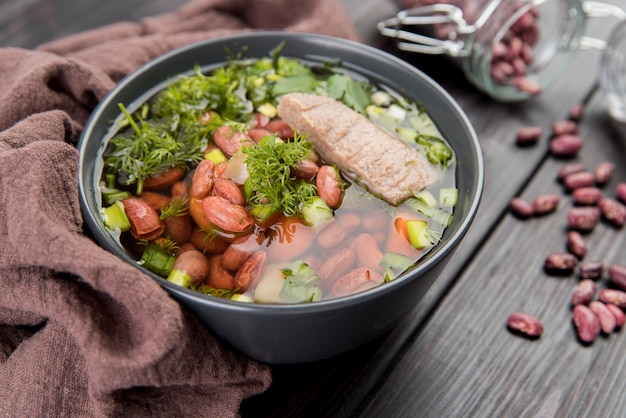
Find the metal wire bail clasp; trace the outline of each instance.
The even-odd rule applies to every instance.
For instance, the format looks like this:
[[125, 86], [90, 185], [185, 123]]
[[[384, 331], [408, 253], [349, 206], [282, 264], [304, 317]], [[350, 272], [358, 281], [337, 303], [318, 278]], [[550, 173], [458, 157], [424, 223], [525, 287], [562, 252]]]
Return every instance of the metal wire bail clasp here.
[[[457, 35], [467, 35], [475, 32], [476, 27], [467, 23], [463, 17], [463, 11], [454, 5], [444, 4], [431, 5], [402, 10], [395, 16], [377, 23], [377, 28], [381, 35], [395, 39], [397, 48], [404, 51], [431, 54], [447, 54], [454, 57], [462, 56], [465, 44]], [[448, 32], [448, 39], [440, 39], [403, 29], [408, 27], [421, 25], [453, 25], [454, 29]]]

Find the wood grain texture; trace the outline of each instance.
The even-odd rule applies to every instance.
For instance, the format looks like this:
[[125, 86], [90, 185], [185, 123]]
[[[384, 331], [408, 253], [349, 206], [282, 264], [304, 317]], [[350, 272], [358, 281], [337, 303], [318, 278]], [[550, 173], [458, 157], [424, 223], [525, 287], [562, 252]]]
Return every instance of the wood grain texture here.
[[[592, 169], [603, 160], [614, 161], [618, 168], [612, 181], [603, 190], [611, 196], [618, 181], [626, 181], [626, 136], [617, 135], [606, 115], [603, 98], [595, 88], [599, 51], [581, 51], [561, 78], [537, 98], [524, 103], [500, 104], [475, 90], [448, 58], [402, 54], [376, 32], [375, 23], [398, 12], [392, 0], [342, 0], [363, 41], [402, 57], [443, 85], [464, 110], [477, 131], [485, 159], [485, 189], [480, 211], [470, 231], [441, 276], [399, 326], [372, 343], [336, 358], [312, 364], [273, 367], [274, 383], [266, 393], [243, 402], [242, 416], [373, 416], [414, 417], [471, 416], [562, 417], [577, 416], [606, 417], [619, 416], [626, 408], [626, 382], [623, 378], [626, 344], [624, 330], [601, 338], [588, 347], [578, 343], [571, 321], [569, 297], [578, 278], [549, 276], [541, 269], [547, 253], [564, 250], [566, 225], [565, 214], [572, 205], [566, 193], [556, 213], [523, 221], [510, 215], [507, 204], [514, 195], [530, 200], [546, 192], [563, 193], [562, 185], [555, 181], [557, 170], [568, 162], [550, 157], [547, 134], [537, 146], [521, 149], [514, 144], [515, 131], [525, 125], [538, 125], [548, 132], [553, 121], [565, 117], [571, 105], [588, 98], [587, 111], [580, 127], [586, 146], [578, 159]], [[40, 44], [76, 32], [122, 20], [138, 20], [145, 16], [169, 12], [184, 4], [185, 0], [112, 0], [104, 3], [94, 0], [6, 0], [0, 4], [0, 46], [33, 48]], [[591, 250], [586, 258], [626, 264], [626, 232], [603, 223], [585, 237]], [[543, 319], [546, 332], [539, 340], [530, 341], [506, 331], [506, 316], [517, 309], [533, 314]], [[611, 29], [606, 20], [590, 20], [588, 32], [603, 39]], [[626, 0], [606, 1], [626, 9]]]

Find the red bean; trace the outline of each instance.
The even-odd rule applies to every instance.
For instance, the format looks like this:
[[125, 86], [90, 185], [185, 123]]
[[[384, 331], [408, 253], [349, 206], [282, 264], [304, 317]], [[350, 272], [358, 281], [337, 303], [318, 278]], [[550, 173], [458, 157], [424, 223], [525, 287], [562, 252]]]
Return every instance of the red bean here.
[[516, 140], [517, 145], [532, 145], [536, 144], [543, 134], [542, 128], [538, 126], [528, 126], [523, 128], [522, 128], [517, 131]]
[[255, 144], [246, 132], [238, 132], [232, 126], [225, 125], [216, 129], [213, 136], [213, 139], [215, 143], [226, 156], [230, 158], [240, 150], [243, 145]]
[[340, 205], [342, 193], [339, 184], [338, 174], [333, 166], [325, 165], [319, 168], [315, 180], [318, 191], [318, 195], [332, 208], [336, 208]]

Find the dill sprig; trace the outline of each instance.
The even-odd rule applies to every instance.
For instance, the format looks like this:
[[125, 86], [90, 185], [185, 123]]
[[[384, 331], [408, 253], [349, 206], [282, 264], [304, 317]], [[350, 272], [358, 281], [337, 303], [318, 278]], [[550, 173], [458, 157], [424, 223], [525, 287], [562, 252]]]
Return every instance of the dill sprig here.
[[306, 158], [312, 148], [312, 144], [301, 135], [296, 134], [292, 141], [284, 142], [273, 136], [269, 136], [263, 139], [257, 146], [243, 147], [242, 151], [247, 155], [246, 163], [249, 176], [246, 182], [247, 200], [252, 206], [264, 206], [268, 204], [281, 209], [288, 217], [297, 215], [302, 204], [306, 203], [316, 196], [317, 190], [315, 185], [292, 176], [291, 171], [298, 162]]
[[161, 208], [159, 219], [163, 220], [170, 217], [178, 217], [183, 216], [187, 214], [189, 209], [189, 200], [187, 196], [179, 198], [172, 199], [169, 204]]
[[136, 184], [136, 193], [140, 194], [143, 190], [143, 182], [146, 178], [160, 173], [174, 166], [183, 167], [199, 162], [203, 157], [202, 151], [207, 140], [193, 133], [188, 133], [180, 126], [179, 119], [174, 117], [167, 120], [159, 119], [144, 120], [141, 115], [132, 116], [120, 102], [119, 106], [129, 125], [128, 129], [123, 133], [112, 138], [109, 144], [110, 151], [104, 155], [104, 162], [108, 172], [117, 173], [120, 181], [126, 185]]

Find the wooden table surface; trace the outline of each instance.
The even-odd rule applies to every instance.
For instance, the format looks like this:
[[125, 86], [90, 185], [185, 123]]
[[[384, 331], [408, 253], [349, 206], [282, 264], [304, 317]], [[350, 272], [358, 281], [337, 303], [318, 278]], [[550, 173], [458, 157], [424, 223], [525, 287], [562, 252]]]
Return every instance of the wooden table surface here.
[[[606, 114], [605, 101], [596, 87], [600, 52], [580, 51], [571, 66], [556, 83], [532, 101], [514, 104], [500, 104], [480, 93], [467, 82], [460, 71], [443, 58], [400, 54], [376, 32], [375, 23], [399, 11], [390, 0], [342, 0], [363, 41], [400, 55], [441, 83], [461, 105], [478, 133], [485, 160], [485, 190], [479, 213], [470, 231], [441, 276], [405, 320], [386, 335], [369, 344], [337, 358], [311, 364], [273, 367], [273, 384], [265, 394], [243, 401], [242, 416], [280, 416], [457, 417], [461, 416], [566, 417], [617, 417], [626, 415], [626, 336], [624, 330], [599, 337], [591, 346], [578, 342], [571, 318], [570, 294], [578, 281], [577, 276], [555, 277], [545, 273], [542, 266], [547, 253], [565, 251], [566, 213], [572, 206], [570, 197], [556, 179], [558, 170], [570, 161], [582, 161], [590, 170], [604, 160], [616, 163], [615, 177], [602, 189], [613, 198], [617, 183], [626, 181], [626, 136], [620, 135]], [[4, 0], [0, 5], [0, 46], [32, 47], [49, 40], [108, 23], [171, 11], [186, 1], [182, 0], [79, 0]], [[585, 147], [575, 160], [556, 159], [549, 154], [547, 134], [536, 146], [521, 148], [515, 145], [515, 132], [524, 125], [538, 125], [548, 133], [553, 122], [567, 117], [570, 106], [580, 102], [586, 103], [586, 112], [579, 126]], [[586, 259], [626, 265], [626, 231], [603, 222], [585, 237], [590, 249]], [[507, 204], [516, 195], [528, 200], [545, 193], [558, 193], [563, 197], [556, 213], [523, 221], [511, 215]], [[506, 328], [506, 318], [512, 311], [524, 311], [542, 319], [546, 330], [540, 339], [531, 340], [512, 334]], [[588, 32], [604, 37], [614, 21], [593, 19]], [[626, 9], [626, 0], [606, 1]], [[606, 276], [597, 286], [606, 287]]]

